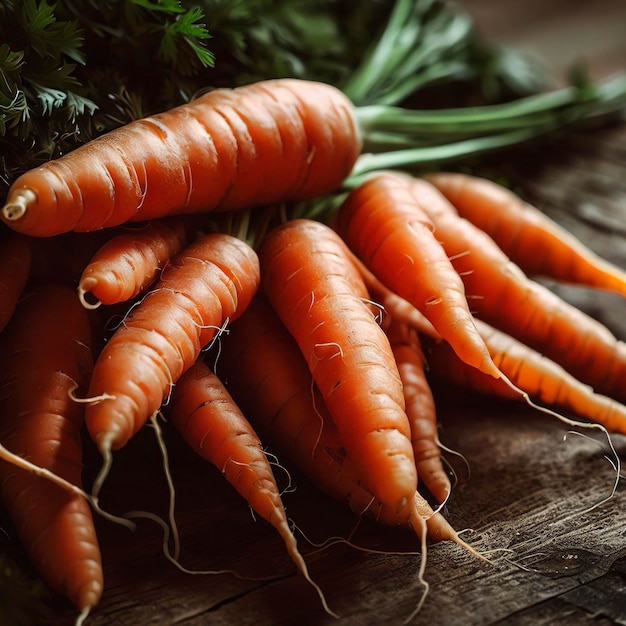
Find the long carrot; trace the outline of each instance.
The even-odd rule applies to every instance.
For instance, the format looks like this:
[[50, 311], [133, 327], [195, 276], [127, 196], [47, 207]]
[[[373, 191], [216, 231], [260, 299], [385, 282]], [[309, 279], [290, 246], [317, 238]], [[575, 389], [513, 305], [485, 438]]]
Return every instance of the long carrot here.
[[128, 315], [106, 344], [96, 361], [89, 388], [85, 418], [89, 433], [105, 459], [101, 478], [105, 476], [111, 450], [120, 449], [159, 408], [180, 376], [193, 365], [202, 350], [226, 321], [235, 319], [246, 307], [256, 291], [259, 283], [259, 268], [257, 254], [243, 241], [230, 235], [218, 233], [203, 236], [183, 250], [163, 272], [158, 283]]
[[10, 234], [0, 241], [0, 332], [4, 329], [14, 312], [21, 294], [28, 280], [31, 262], [31, 250], [27, 239], [18, 234]]
[[489, 180], [456, 173], [437, 173], [426, 177], [454, 206], [460, 215], [488, 234], [497, 244], [503, 252], [529, 275], [544, 276], [558, 280], [616, 292], [626, 296], [626, 272], [599, 257], [580, 241], [536, 208], [509, 190]]
[[83, 271], [78, 284], [78, 296], [85, 307], [94, 308], [102, 304], [113, 304], [128, 301], [143, 291], [156, 277], [158, 273], [170, 259], [180, 252], [192, 237], [192, 224], [180, 217], [155, 220], [140, 228], [135, 228], [117, 235], [102, 245], [91, 259]]
[[[510, 336], [492, 327], [481, 320], [477, 320], [477, 326], [485, 340], [496, 363], [502, 371], [515, 385], [546, 406], [571, 412], [579, 416], [601, 424], [611, 431], [626, 434], [626, 407], [617, 401], [594, 392], [592, 388], [582, 383], [553, 361]], [[520, 395], [500, 380], [493, 379], [461, 362], [444, 342], [429, 342], [428, 357], [431, 379], [447, 385], [452, 383], [476, 392], [494, 395], [508, 399], [521, 400]]]
[[13, 183], [0, 216], [13, 229], [35, 236], [49, 236], [72, 230], [88, 231], [132, 221], [147, 220], [175, 213], [194, 213], [214, 210], [225, 211], [322, 196], [334, 190], [349, 173], [361, 150], [361, 141], [351, 102], [338, 90], [326, 84], [294, 79], [275, 79], [233, 89], [214, 90], [180, 107], [133, 122], [94, 140], [58, 159], [25, 173]]
[[390, 172], [383, 172], [373, 176], [353, 190], [337, 211], [334, 226], [351, 249], [386, 287], [411, 303], [430, 320], [436, 330], [452, 345], [463, 360], [496, 377], [500, 375], [491, 360], [488, 351], [474, 325], [465, 295], [463, 284], [437, 239], [433, 224], [423, 208], [418, 181], [405, 174]]
[[[275, 448], [281, 459], [302, 472], [325, 493], [335, 500], [346, 502], [353, 512], [371, 517], [387, 525], [413, 528], [418, 535], [422, 535], [421, 526], [403, 509], [381, 503], [367, 485], [346, 452], [326, 406], [314, 384], [306, 362], [298, 346], [265, 298], [257, 296], [242, 316], [231, 327], [225, 339], [218, 366], [231, 394], [265, 441]], [[416, 510], [425, 521], [429, 537], [434, 540], [450, 540], [465, 545], [440, 512], [435, 513], [419, 493], [415, 492], [414, 497]]]
[[[72, 400], [70, 395], [75, 386], [84, 384], [92, 367], [91, 330], [87, 311], [79, 304], [72, 287], [47, 284], [28, 291], [2, 338], [0, 350], [0, 366], [2, 374], [2, 396], [0, 400], [0, 443], [38, 465], [80, 488], [82, 467], [81, 434], [83, 407]], [[68, 598], [81, 612], [86, 613], [99, 602], [103, 586], [101, 559], [89, 503], [85, 498], [51, 482], [46, 478], [0, 460], [0, 481], [3, 501], [11, 516], [22, 544], [43, 580], [54, 590]]]
[[564, 301], [544, 286], [531, 280], [507, 257], [487, 234], [466, 220], [459, 218], [454, 208], [436, 188], [424, 181], [419, 181], [425, 209], [435, 225], [437, 235], [463, 281], [476, 316], [544, 354], [561, 365], [578, 379], [591, 385], [600, 393], [622, 400], [626, 399], [626, 390], [623, 383], [626, 366], [626, 343], [620, 341], [604, 326], [580, 310]]
[[[451, 484], [442, 464], [437, 432], [437, 425], [435, 401], [426, 376], [426, 359], [423, 353], [417, 333], [411, 331], [410, 327], [401, 321], [392, 318], [386, 330], [398, 369], [403, 388], [406, 406], [406, 411], [410, 424], [412, 445], [419, 479], [439, 502], [444, 502], [451, 493]], [[488, 379], [499, 380], [486, 375]]]
[[279, 316], [300, 347], [315, 381], [328, 407], [348, 454], [379, 500], [389, 506], [402, 508], [411, 505], [417, 486], [417, 477], [400, 379], [387, 338], [364, 301], [368, 294], [362, 281], [360, 293], [355, 286], [359, 278], [358, 271], [346, 253], [344, 244], [334, 231], [321, 223], [303, 219], [289, 222], [270, 232], [259, 251], [264, 291]]
[[173, 392], [169, 412], [174, 425], [195, 452], [216, 466], [252, 508], [257, 513], [275, 528], [285, 543], [288, 553], [305, 579], [313, 585], [322, 600], [325, 609], [330, 613], [322, 592], [310, 577], [306, 563], [298, 550], [296, 539], [291, 530], [271, 466], [257, 434], [230, 395], [219, 378], [200, 358], [194, 365], [181, 376]]

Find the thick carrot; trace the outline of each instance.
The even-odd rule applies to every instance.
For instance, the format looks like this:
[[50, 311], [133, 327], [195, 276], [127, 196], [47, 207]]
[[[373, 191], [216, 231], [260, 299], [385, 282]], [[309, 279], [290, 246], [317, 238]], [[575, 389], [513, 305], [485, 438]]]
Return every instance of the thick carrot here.
[[83, 271], [78, 284], [78, 296], [85, 307], [94, 308], [102, 304], [113, 304], [127, 301], [138, 295], [156, 278], [158, 273], [170, 259], [180, 252], [191, 239], [192, 233], [192, 224], [180, 217], [155, 220], [147, 224], [142, 228], [135, 228], [117, 235], [102, 245], [91, 259]]
[[626, 371], [626, 344], [619, 340], [604, 326], [572, 305], [568, 304], [547, 288], [531, 280], [507, 257], [487, 234], [466, 220], [459, 217], [454, 208], [438, 190], [430, 184], [420, 181], [420, 186], [423, 190], [424, 206], [435, 225], [437, 235], [463, 281], [476, 315], [488, 323], [539, 351], [562, 366], [578, 379], [591, 385], [600, 393], [622, 400], [626, 399], [626, 391], [623, 382]]
[[426, 177], [451, 203], [462, 217], [467, 219], [490, 236], [507, 255], [528, 275], [545, 276], [558, 280], [616, 292], [626, 296], [626, 272], [599, 257], [575, 237], [532, 205], [524, 201], [513, 192], [489, 180], [456, 173], [438, 173]]
[[306, 563], [298, 550], [296, 539], [291, 530], [272, 469], [258, 436], [228, 392], [220, 379], [200, 358], [194, 365], [181, 376], [173, 392], [169, 412], [174, 425], [195, 452], [216, 466], [252, 508], [258, 514], [275, 528], [285, 543], [288, 553], [307, 581], [311, 582], [322, 599], [325, 609], [330, 612], [319, 587], [311, 580]]
[[31, 262], [31, 250], [27, 239], [18, 234], [10, 234], [0, 241], [0, 331], [2, 331], [12, 317], [21, 294], [28, 280]]
[[88, 231], [132, 221], [147, 220], [171, 214], [242, 209], [282, 201], [307, 199], [322, 196], [334, 190], [350, 172], [361, 150], [361, 140], [351, 103], [340, 91], [326, 84], [294, 79], [275, 79], [233, 89], [214, 90], [185, 105], [131, 123], [94, 140], [58, 159], [25, 173], [13, 183], [0, 216], [13, 229], [35, 236], [49, 236], [72, 230]]
[[369, 295], [362, 281], [360, 292], [356, 287], [360, 275], [346, 253], [344, 244], [334, 231], [321, 223], [303, 219], [289, 222], [270, 232], [259, 251], [264, 290], [277, 313], [298, 344], [327, 405], [349, 456], [381, 502], [392, 507], [404, 507], [410, 504], [417, 487], [417, 477], [400, 379], [387, 338], [364, 301]]
[[[387, 525], [413, 528], [421, 537], [421, 527], [405, 508], [401, 509], [381, 503], [365, 483], [346, 452], [326, 406], [314, 384], [306, 362], [295, 341], [266, 300], [258, 295], [243, 315], [232, 326], [224, 344], [218, 365], [232, 395], [266, 442], [275, 448], [282, 461], [298, 469], [330, 497], [341, 502], [346, 502], [353, 512], [371, 517]], [[456, 533], [442, 515], [433, 511], [421, 495], [415, 491], [415, 509], [426, 522], [429, 537], [434, 540], [451, 540], [463, 545]]]
[[373, 176], [354, 189], [337, 211], [334, 226], [351, 249], [386, 287], [408, 301], [427, 317], [437, 331], [452, 345], [463, 360], [496, 377], [500, 375], [492, 362], [487, 349], [474, 324], [465, 296], [463, 283], [436, 238], [433, 224], [423, 208], [419, 181], [403, 173], [383, 172]]
[[183, 250], [163, 272], [158, 283], [128, 315], [103, 348], [96, 362], [91, 380], [85, 418], [89, 433], [106, 459], [111, 451], [121, 448], [159, 408], [180, 376], [195, 362], [200, 352], [226, 321], [235, 319], [246, 307], [256, 291], [259, 283], [259, 268], [257, 255], [244, 241], [229, 235], [217, 233], [203, 236]]
[[[496, 363], [505, 375], [519, 388], [526, 392], [533, 399], [540, 401], [547, 406], [571, 412], [579, 416], [601, 424], [611, 431], [626, 434], [626, 407], [617, 401], [594, 392], [592, 388], [582, 383], [553, 361], [510, 336], [477, 319], [477, 326], [485, 340]], [[429, 342], [428, 361], [432, 379], [447, 385], [453, 383], [476, 392], [494, 395], [507, 399], [522, 400], [519, 394], [501, 380], [493, 379], [461, 362], [444, 342]]]
[[[451, 484], [442, 464], [437, 432], [437, 425], [435, 401], [426, 376], [426, 362], [417, 333], [411, 331], [410, 326], [392, 318], [386, 330], [398, 369], [402, 384], [411, 431], [411, 440], [419, 479], [439, 502], [444, 502], [451, 493]], [[488, 379], [500, 380], [486, 375]]]
[[[83, 407], [72, 400], [70, 395], [75, 386], [85, 383], [92, 366], [90, 321], [86, 310], [80, 305], [72, 288], [54, 284], [46, 284], [28, 292], [3, 336], [0, 351], [0, 366], [2, 374], [2, 396], [0, 400], [0, 441], [6, 447], [80, 488], [82, 467], [81, 431]], [[68, 598], [80, 611], [87, 612], [99, 602], [103, 586], [101, 559], [91, 512], [88, 501], [43, 477], [0, 460], [0, 481], [4, 503], [11, 516], [22, 545], [42, 578], [52, 589]]]

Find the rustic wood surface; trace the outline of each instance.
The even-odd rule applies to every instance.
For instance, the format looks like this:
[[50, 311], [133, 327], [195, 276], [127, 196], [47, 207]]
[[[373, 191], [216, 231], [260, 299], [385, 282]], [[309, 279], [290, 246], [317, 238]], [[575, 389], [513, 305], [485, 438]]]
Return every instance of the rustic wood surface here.
[[[490, 562], [480, 561], [455, 544], [429, 545], [425, 577], [430, 589], [414, 624], [471, 626], [545, 624], [626, 624], [626, 493], [621, 482], [611, 500], [593, 508], [610, 494], [616, 477], [605, 438], [591, 431], [581, 436], [553, 418], [518, 405], [447, 393], [439, 398], [442, 443], [464, 456], [468, 466], [455, 455], [445, 455], [459, 477], [445, 515], [469, 543], [489, 557]], [[291, 476], [297, 490], [284, 496], [289, 516], [312, 544], [299, 540], [314, 579], [322, 586], [331, 607], [343, 617], [340, 622], [324, 614], [314, 590], [296, 573], [273, 529], [257, 519], [214, 469], [194, 457], [166, 427], [177, 494], [176, 515], [181, 534], [181, 563], [191, 570], [233, 570], [239, 574], [183, 574], [163, 557], [161, 528], [149, 520], [140, 520], [134, 533], [98, 518], [107, 587], [101, 604], [86, 623], [91, 626], [232, 625], [348, 624], [357, 626], [400, 624], [410, 615], [425, 590], [418, 580], [419, 542], [406, 531], [381, 527], [363, 519], [359, 524], [343, 504], [330, 501], [296, 473]], [[626, 268], [626, 126], [618, 124], [611, 128], [581, 134], [551, 145], [539, 154], [532, 150], [502, 164], [518, 190], [607, 258]], [[143, 509], [166, 514], [167, 494], [153, 433], [148, 429], [118, 454], [102, 500], [103, 507], [119, 513]], [[513, 1], [470, 0], [467, 4], [488, 28], [518, 44], [531, 45], [535, 33], [545, 42], [544, 23], [513, 21]], [[626, 338], [626, 304], [618, 297], [570, 287], [557, 289], [562, 295], [604, 322], [621, 338]], [[571, 24], [585, 21], [550, 9], [553, 29], [564, 19], [559, 36], [563, 46], [547, 55], [564, 68]], [[49, 597], [49, 609], [40, 624], [72, 624], [76, 614], [58, 598]], [[593, 48], [594, 72], [603, 73], [626, 63]], [[561, 2], [526, 2], [536, 16]], [[322, 550], [312, 546], [333, 537], [350, 538], [351, 546], [342, 541]], [[604, 0], [592, 6], [610, 6], [623, 18], [625, 2]], [[626, 437], [615, 436], [612, 443], [626, 462]], [[10, 544], [11, 555], [29, 571], [18, 548]], [[575, 1], [576, 10], [587, 16], [591, 9]], [[622, 38], [613, 48], [605, 41], [601, 49], [620, 49]], [[93, 449], [86, 450], [92, 461], [97, 458]]]

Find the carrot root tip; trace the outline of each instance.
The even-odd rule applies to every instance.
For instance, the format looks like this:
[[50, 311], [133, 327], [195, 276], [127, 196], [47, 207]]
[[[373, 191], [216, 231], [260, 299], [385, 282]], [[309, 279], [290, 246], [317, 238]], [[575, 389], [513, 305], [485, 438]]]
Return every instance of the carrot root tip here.
[[93, 310], [101, 306], [102, 302], [98, 299], [92, 296], [93, 301], [89, 301], [86, 296], [91, 293], [90, 289], [98, 283], [94, 278], [87, 278], [82, 280], [81, 280], [77, 289], [78, 297], [82, 305], [87, 309]]
[[28, 206], [36, 201], [36, 195], [33, 190], [26, 188], [18, 192], [13, 200], [5, 205], [2, 209], [2, 214], [5, 219], [9, 221], [15, 221], [21, 218], [26, 213]]
[[91, 610], [92, 606], [85, 606], [80, 612], [76, 619], [74, 626], [82, 626], [87, 618]]

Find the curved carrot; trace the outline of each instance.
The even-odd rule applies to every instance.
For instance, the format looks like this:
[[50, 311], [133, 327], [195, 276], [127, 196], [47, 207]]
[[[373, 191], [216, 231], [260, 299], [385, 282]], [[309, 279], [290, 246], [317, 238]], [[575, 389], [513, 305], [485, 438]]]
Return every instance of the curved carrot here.
[[437, 423], [435, 402], [425, 373], [426, 361], [417, 334], [412, 332], [406, 324], [392, 318], [385, 331], [389, 339], [402, 383], [411, 432], [411, 438], [418, 476], [438, 502], [443, 502], [450, 496], [451, 484], [442, 464], [437, 432]]
[[311, 583], [319, 594], [326, 610], [330, 612], [319, 587], [311, 580], [306, 563], [298, 550], [296, 539], [291, 530], [271, 467], [256, 433], [218, 377], [202, 360], [198, 361], [181, 376], [173, 392], [169, 410], [173, 424], [196, 453], [216, 466], [252, 508], [257, 513], [275, 528], [285, 543], [288, 553], [305, 579]]
[[454, 206], [458, 213], [490, 236], [507, 256], [523, 269], [526, 274], [545, 276], [558, 280], [616, 292], [626, 296], [626, 272], [599, 257], [575, 237], [532, 205], [526, 202], [509, 190], [489, 180], [456, 173], [438, 173], [426, 177]]
[[[72, 400], [70, 395], [75, 386], [85, 383], [92, 365], [90, 324], [87, 311], [79, 304], [72, 287], [47, 284], [28, 292], [3, 336], [0, 351], [3, 393], [0, 399], [0, 442], [13, 451], [77, 486], [81, 485], [82, 462], [81, 433], [83, 407]], [[87, 612], [99, 602], [103, 586], [101, 559], [90, 507], [86, 499], [52, 483], [47, 479], [0, 460], [0, 481], [4, 503], [14, 523], [21, 542], [41, 577], [52, 589], [68, 598], [80, 611]]]
[[452, 345], [463, 360], [496, 377], [500, 375], [491, 360], [488, 351], [474, 324], [465, 295], [463, 283], [437, 240], [431, 220], [424, 211], [421, 187], [429, 185], [402, 173], [385, 172], [372, 176], [353, 191], [337, 211], [334, 226], [351, 249], [386, 287], [408, 301], [427, 317], [437, 331]]
[[[617, 401], [594, 392], [592, 388], [580, 382], [556, 363], [512, 337], [477, 319], [477, 325], [489, 348], [493, 358], [504, 374], [518, 387], [547, 406], [570, 411], [579, 416], [601, 424], [611, 431], [626, 434], [626, 407]], [[461, 362], [443, 342], [438, 343], [432, 342], [428, 354], [428, 361], [432, 377], [446, 384], [453, 383], [477, 392], [495, 395], [508, 399], [521, 400], [520, 395], [503, 381], [492, 379]]]
[[321, 223], [303, 219], [288, 222], [269, 233], [259, 252], [264, 290], [273, 307], [298, 344], [326, 403], [349, 455], [380, 501], [390, 506], [403, 507], [410, 503], [417, 488], [417, 477], [400, 380], [387, 338], [364, 301], [368, 294], [362, 280], [360, 293], [355, 287], [360, 275], [346, 253], [344, 244], [336, 233]]
[[[241, 408], [261, 434], [263, 440], [275, 447], [281, 459], [299, 469], [325, 493], [337, 501], [346, 502], [353, 512], [371, 517], [389, 526], [407, 526], [421, 536], [421, 528], [409, 514], [406, 507], [401, 509], [381, 503], [365, 483], [346, 452], [324, 402], [315, 388], [305, 360], [296, 343], [267, 301], [258, 295], [239, 320], [233, 324], [225, 340], [219, 363], [229, 390]], [[441, 513], [435, 513], [417, 491], [414, 495], [414, 508], [426, 522], [429, 537], [434, 540], [450, 540], [464, 545]]]
[[225, 321], [235, 319], [247, 306], [259, 285], [259, 268], [256, 253], [242, 240], [226, 234], [204, 235], [182, 251], [163, 272], [158, 283], [129, 314], [104, 347], [95, 364], [90, 384], [85, 418], [88, 431], [106, 459], [110, 451], [121, 448], [159, 408], [180, 376], [195, 362], [201, 350], [213, 337]]
[[430, 186], [429, 200], [424, 206], [435, 225], [437, 235], [463, 281], [476, 315], [485, 321], [544, 354], [561, 365], [578, 379], [591, 385], [600, 393], [620, 399], [626, 399], [626, 390], [623, 382], [626, 371], [626, 343], [620, 341], [603, 325], [572, 305], [568, 304], [547, 288], [531, 280], [505, 255], [488, 235], [466, 220], [459, 218], [454, 208], [436, 188], [420, 181]]
[[[191, 224], [180, 217], [154, 220], [143, 227], [120, 233], [102, 245], [91, 259], [83, 271], [78, 284], [78, 294], [81, 301], [86, 308], [94, 308], [100, 304], [113, 304], [127, 301], [138, 295], [154, 280], [158, 273], [169, 260], [181, 251], [191, 238]], [[96, 301], [87, 298], [87, 294]]]
[[18, 234], [10, 234], [0, 242], [0, 332], [4, 329], [14, 312], [21, 294], [28, 280], [31, 262], [31, 250], [27, 239]]
[[13, 183], [0, 216], [13, 229], [35, 236], [49, 236], [72, 230], [88, 231], [132, 221], [147, 220], [176, 213], [194, 213], [214, 210], [225, 211], [322, 196], [334, 190], [350, 172], [361, 150], [361, 139], [350, 101], [339, 90], [326, 84], [294, 79], [275, 79], [232, 89], [214, 90], [185, 105], [131, 123], [94, 140], [60, 158], [25, 173]]

